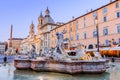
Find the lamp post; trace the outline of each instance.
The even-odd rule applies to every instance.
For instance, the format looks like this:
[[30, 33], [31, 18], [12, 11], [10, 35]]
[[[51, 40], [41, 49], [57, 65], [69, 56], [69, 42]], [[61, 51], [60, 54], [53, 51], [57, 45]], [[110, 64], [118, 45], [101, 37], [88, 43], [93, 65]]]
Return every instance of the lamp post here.
[[97, 52], [99, 52], [99, 35], [98, 22], [98, 17], [96, 16], [95, 20], [96, 26], [97, 38]]

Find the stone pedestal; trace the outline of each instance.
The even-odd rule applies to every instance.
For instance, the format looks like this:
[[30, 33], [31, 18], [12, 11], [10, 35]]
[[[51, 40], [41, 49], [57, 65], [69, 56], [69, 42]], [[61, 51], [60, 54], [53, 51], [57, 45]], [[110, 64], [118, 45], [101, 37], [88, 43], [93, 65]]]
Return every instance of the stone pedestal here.
[[61, 61], [63, 62], [59, 61], [52, 61], [54, 62], [50, 61], [45, 61], [31, 60], [31, 68], [36, 71], [50, 71], [61, 72], [73, 74], [78, 73], [101, 73], [106, 71], [106, 63], [105, 65], [106, 61], [107, 60], [92, 61], [81, 61], [83, 60], [77, 61], [66, 62], [64, 61], [65, 62]]
[[28, 59], [15, 59], [14, 62], [14, 66], [18, 69], [30, 69], [31, 65], [31, 61]]

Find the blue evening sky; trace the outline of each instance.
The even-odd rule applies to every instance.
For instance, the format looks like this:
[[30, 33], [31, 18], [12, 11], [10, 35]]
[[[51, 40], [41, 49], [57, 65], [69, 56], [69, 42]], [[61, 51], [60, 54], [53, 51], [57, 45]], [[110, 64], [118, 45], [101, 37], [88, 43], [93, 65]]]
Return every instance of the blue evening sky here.
[[72, 18], [73, 15], [75, 18], [80, 16], [86, 13], [87, 9], [89, 11], [92, 9], [90, 8], [95, 9], [101, 7], [101, 6], [106, 4], [109, 3], [110, 0], [0, 0], [0, 41], [7, 41], [9, 37], [10, 31], [10, 27], [12, 23], [13, 25], [13, 37], [21, 38], [25, 38], [29, 33], [29, 27], [32, 21], [34, 21], [33, 22], [35, 26], [35, 32], [37, 32], [37, 25], [38, 21], [37, 21], [41, 11], [41, 9], [44, 15], [47, 7], [49, 8], [51, 17], [53, 18], [55, 22], [65, 22], [63, 23], [70, 21]]

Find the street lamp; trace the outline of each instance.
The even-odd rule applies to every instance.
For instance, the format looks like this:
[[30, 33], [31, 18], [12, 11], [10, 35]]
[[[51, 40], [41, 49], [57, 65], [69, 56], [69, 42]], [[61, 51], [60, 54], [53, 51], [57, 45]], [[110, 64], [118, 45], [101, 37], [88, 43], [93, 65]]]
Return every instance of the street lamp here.
[[97, 52], [99, 52], [99, 36], [98, 23], [98, 17], [96, 16], [95, 20], [96, 26], [97, 38]]

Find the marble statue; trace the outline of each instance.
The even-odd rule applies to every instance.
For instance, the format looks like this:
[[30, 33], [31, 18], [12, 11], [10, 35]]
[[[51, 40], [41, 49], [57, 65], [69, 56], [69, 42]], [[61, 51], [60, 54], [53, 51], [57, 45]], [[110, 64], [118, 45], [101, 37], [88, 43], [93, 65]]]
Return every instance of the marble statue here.
[[7, 48], [9, 49], [4, 53], [7, 55], [15, 55], [16, 53], [15, 49], [11, 48]]
[[35, 49], [36, 51], [36, 49], [34, 45], [31, 45], [31, 48], [29, 53], [29, 57], [32, 58], [36, 58], [37, 56]]

